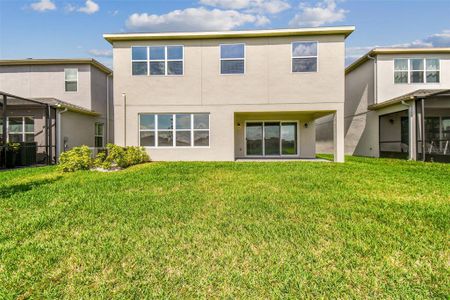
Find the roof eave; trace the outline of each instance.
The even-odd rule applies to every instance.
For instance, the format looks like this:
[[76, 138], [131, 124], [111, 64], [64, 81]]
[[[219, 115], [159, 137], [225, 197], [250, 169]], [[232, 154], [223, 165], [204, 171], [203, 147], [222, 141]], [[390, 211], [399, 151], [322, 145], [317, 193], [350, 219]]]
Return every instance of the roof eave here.
[[370, 57], [374, 57], [381, 54], [388, 54], [386, 55], [393, 54], [450, 54], [450, 47], [446, 48], [374, 48], [358, 59], [346, 68], [345, 73], [346, 75], [354, 70], [364, 63], [369, 60]]
[[346, 38], [355, 30], [355, 26], [343, 26], [339, 27], [321, 27], [311, 28], [291, 29], [269, 30], [236, 31], [210, 32], [183, 32], [161, 33], [136, 33], [114, 34], [104, 34], [103, 36], [108, 42], [112, 43], [117, 41], [154, 40], [165, 40], [188, 39], [203, 39], [226, 38], [266, 37], [298, 36], [301, 35], [345, 35]]
[[93, 66], [97, 68], [103, 72], [107, 74], [112, 74], [113, 71], [96, 60], [94, 59], [20, 59], [16, 60], [10, 59], [12, 60], [0, 60], [0, 66], [4, 66], [27, 65], [48, 65], [71, 64], [88, 64]]

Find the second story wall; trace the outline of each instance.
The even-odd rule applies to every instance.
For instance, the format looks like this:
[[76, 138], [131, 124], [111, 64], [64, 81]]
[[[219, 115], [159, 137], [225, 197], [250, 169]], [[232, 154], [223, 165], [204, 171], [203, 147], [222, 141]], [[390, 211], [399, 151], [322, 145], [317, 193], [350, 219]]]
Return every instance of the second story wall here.
[[367, 112], [368, 105], [374, 104], [374, 64], [373, 60], [368, 60], [362, 64], [362, 65], [348, 73], [345, 77], [345, 116], [352, 116]]
[[[381, 54], [377, 56], [377, 97], [378, 103], [421, 89], [450, 89], [450, 54], [394, 54], [396, 55], [388, 54]], [[439, 59], [440, 65], [439, 71], [440, 75], [439, 83], [394, 83], [394, 59], [415, 59], [413, 58], [426, 59]]]
[[[91, 75], [90, 71], [91, 67], [88, 65], [21, 65], [17, 66], [0, 66], [0, 90], [13, 94], [28, 98], [51, 97], [55, 98], [77, 105], [87, 108], [91, 107]], [[65, 74], [64, 69], [69, 69], [74, 68], [78, 69], [78, 86], [76, 92], [65, 92]]]
[[[219, 39], [144, 41], [114, 41], [114, 63], [115, 97], [121, 97], [122, 92], [127, 94], [127, 104], [147, 106], [164, 105], [222, 105], [245, 104], [263, 104], [344, 102], [344, 35], [318, 35], [316, 36], [239, 38]], [[152, 46], [155, 45], [184, 45], [184, 74], [180, 76], [149, 76], [145, 75], [133, 76], [131, 59], [132, 55], [131, 46]], [[318, 41], [318, 65], [317, 72], [303, 73], [292, 73], [291, 69], [292, 51], [291, 43], [298, 41]], [[237, 75], [220, 75], [220, 44], [232, 44], [235, 43], [245, 43], [245, 73]]]

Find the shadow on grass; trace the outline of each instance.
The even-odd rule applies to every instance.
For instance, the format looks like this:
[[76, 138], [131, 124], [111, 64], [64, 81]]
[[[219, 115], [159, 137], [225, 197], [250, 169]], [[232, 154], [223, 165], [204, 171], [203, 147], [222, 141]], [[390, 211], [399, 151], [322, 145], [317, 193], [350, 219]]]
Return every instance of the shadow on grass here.
[[23, 183], [16, 184], [4, 186], [0, 186], [0, 194], [3, 199], [9, 198], [18, 193], [23, 193], [31, 190], [40, 186], [52, 183], [58, 180], [63, 176], [60, 175], [49, 178], [44, 178]]

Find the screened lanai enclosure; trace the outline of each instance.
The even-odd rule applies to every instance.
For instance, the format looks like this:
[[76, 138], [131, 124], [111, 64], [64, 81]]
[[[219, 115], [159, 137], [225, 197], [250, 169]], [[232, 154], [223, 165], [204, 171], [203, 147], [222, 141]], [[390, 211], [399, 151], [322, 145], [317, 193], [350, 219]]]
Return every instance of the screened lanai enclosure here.
[[[422, 90], [414, 94], [412, 103], [410, 102], [409, 108], [405, 105], [405, 110], [398, 111], [391, 113], [379, 116], [379, 143], [380, 157], [412, 159], [424, 161], [445, 162], [450, 162], [450, 90]], [[407, 95], [402, 101], [411, 100], [411, 95]]]
[[1, 110], [0, 123], [0, 168], [12, 168], [17, 166], [45, 165], [54, 163], [56, 159], [56, 134], [55, 130], [56, 126], [56, 108], [50, 104], [43, 101], [25, 98], [0, 91], [0, 106]]

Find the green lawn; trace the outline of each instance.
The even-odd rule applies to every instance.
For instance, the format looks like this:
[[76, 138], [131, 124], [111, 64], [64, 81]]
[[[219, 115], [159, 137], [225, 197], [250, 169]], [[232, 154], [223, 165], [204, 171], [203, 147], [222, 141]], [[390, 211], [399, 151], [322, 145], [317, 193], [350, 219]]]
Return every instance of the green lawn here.
[[349, 157], [346, 164], [294, 162], [258, 163], [150, 163], [114, 173], [82, 172], [61, 175], [54, 167], [34, 168], [0, 172], [0, 298], [84, 298], [173, 298], [343, 298], [447, 298], [450, 294], [450, 165]]

